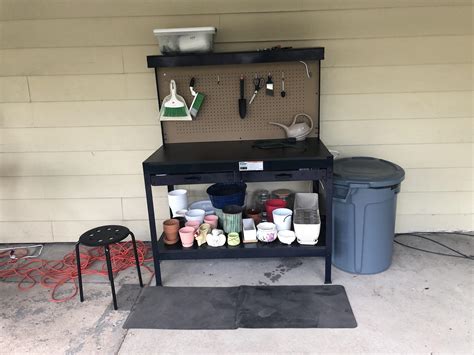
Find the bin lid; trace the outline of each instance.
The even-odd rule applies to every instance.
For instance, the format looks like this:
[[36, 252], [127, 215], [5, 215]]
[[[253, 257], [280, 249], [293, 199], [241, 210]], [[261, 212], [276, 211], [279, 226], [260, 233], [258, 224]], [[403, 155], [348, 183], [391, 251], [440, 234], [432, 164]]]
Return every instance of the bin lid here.
[[391, 162], [381, 159], [370, 157], [351, 157], [334, 160], [334, 183], [336, 184], [348, 186], [355, 184], [362, 184], [367, 185], [367, 188], [382, 188], [396, 185], [403, 181], [405, 174], [404, 170], [399, 166]]

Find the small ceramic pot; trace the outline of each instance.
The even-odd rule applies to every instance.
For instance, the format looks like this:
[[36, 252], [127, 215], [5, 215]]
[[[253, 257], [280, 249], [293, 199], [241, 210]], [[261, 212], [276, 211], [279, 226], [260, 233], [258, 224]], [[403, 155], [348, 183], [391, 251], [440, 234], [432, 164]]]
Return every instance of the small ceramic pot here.
[[278, 231], [286, 230], [290, 230], [291, 228], [292, 214], [293, 214], [292, 210], [291, 210], [287, 208], [278, 208], [274, 210], [273, 211], [273, 222], [274, 222], [276, 226]]
[[222, 230], [216, 229], [214, 229], [211, 233], [207, 235], [206, 240], [208, 245], [212, 247], [219, 247], [225, 245], [226, 241], [226, 239], [225, 235]]
[[282, 208], [286, 207], [287, 204], [286, 201], [285, 201], [281, 199], [269, 199], [271, 200], [267, 200], [265, 205], [266, 207], [267, 218], [269, 222], [273, 222], [273, 210], [277, 209], [278, 208]]
[[282, 230], [278, 232], [278, 238], [281, 243], [289, 245], [293, 243], [295, 241], [296, 237], [294, 232], [290, 230]]
[[218, 224], [218, 216], [216, 215], [208, 215], [204, 217], [204, 222], [210, 224], [212, 229], [216, 229]]
[[203, 223], [204, 218], [205, 214], [205, 210], [199, 209], [191, 209], [186, 212], [185, 215], [186, 220], [189, 221], [193, 220], [195, 221], [199, 221], [199, 223]]
[[237, 205], [230, 205], [224, 207], [223, 212], [223, 228], [226, 233], [234, 232], [239, 233], [242, 231], [242, 207]]
[[261, 210], [256, 208], [254, 209], [247, 209], [245, 213], [248, 218], [252, 218], [254, 221], [255, 225], [258, 225], [261, 221], [262, 219], [261, 214]]
[[174, 244], [178, 242], [179, 220], [175, 219], [168, 219], [163, 222], [163, 230], [165, 235], [164, 239], [164, 243], [170, 245]]
[[259, 241], [266, 242], [273, 242], [277, 237], [277, 230], [275, 224], [270, 222], [263, 222], [257, 225], [257, 238]]
[[195, 232], [196, 231], [198, 230], [201, 223], [199, 221], [195, 221], [194, 220], [190, 221], [187, 221], [185, 224], [186, 227], [190, 227], [194, 228]]
[[229, 246], [236, 246], [240, 244], [240, 239], [239, 234], [235, 232], [232, 232], [228, 234], [227, 242]]
[[190, 227], [184, 227], [179, 230], [180, 239], [183, 246], [184, 247], [192, 247], [194, 243], [195, 233], [195, 232], [194, 228]]
[[179, 210], [175, 212], [175, 216], [173, 217], [185, 217], [185, 215], [188, 210], [189, 209], [182, 209], [180, 210]]

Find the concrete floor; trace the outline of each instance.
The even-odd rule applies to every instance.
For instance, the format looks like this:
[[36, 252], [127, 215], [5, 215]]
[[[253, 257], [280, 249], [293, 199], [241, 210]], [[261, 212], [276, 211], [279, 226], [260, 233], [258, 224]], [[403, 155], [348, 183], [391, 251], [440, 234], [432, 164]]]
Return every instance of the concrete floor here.
[[[128, 284], [137, 284], [136, 275], [133, 269], [126, 270], [117, 277], [119, 292], [119, 311], [110, 308], [111, 298], [108, 280], [96, 277], [86, 279], [85, 291], [86, 301], [81, 304], [77, 299], [64, 303], [50, 303], [48, 290], [37, 287], [27, 292], [19, 292], [15, 282], [0, 282], [0, 353], [85, 353], [98, 353], [141, 354], [178, 352], [183, 353], [304, 352], [365, 352], [430, 353], [434, 352], [473, 353], [473, 261], [427, 254], [395, 245], [393, 264], [389, 270], [378, 275], [366, 276], [351, 275], [333, 268], [333, 282], [345, 287], [358, 323], [356, 329], [256, 329], [184, 331], [170, 330], [123, 330], [122, 325], [137, 294], [137, 288]], [[231, 286], [244, 284], [259, 285], [323, 284], [323, 260], [319, 258], [289, 258], [283, 259], [171, 261], [161, 263], [164, 286]], [[437, 234], [434, 238], [468, 254], [474, 254], [474, 238], [468, 236]], [[73, 247], [67, 244], [47, 245], [44, 256], [54, 258], [61, 257]], [[403, 240], [411, 245], [438, 251], [445, 251], [424, 241], [403, 236]], [[144, 271], [145, 280], [151, 281], [150, 274]]]

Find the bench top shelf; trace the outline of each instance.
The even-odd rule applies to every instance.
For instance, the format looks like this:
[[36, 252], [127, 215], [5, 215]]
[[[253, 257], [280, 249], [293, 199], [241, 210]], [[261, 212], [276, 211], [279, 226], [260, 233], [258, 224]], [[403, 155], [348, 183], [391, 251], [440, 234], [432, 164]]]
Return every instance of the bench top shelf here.
[[197, 54], [163, 55], [155, 55], [147, 57], [148, 68], [191, 66], [225, 65], [236, 64], [251, 64], [260, 63], [283, 62], [299, 61], [324, 60], [324, 47], [314, 47], [312, 48], [297, 48], [251, 51], [228, 52]]

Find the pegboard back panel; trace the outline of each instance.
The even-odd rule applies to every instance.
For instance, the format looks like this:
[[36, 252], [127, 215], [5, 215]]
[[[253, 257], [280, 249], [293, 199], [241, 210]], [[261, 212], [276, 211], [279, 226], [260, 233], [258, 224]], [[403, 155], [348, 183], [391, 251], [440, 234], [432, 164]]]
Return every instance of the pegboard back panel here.
[[[305, 66], [299, 62], [282, 62], [257, 64], [204, 66], [188, 67], [171, 67], [158, 69], [158, 84], [161, 100], [169, 94], [169, 85], [171, 78], [176, 81], [178, 94], [184, 97], [189, 107], [192, 101], [192, 96], [189, 89], [189, 82], [192, 77], [196, 78], [195, 90], [205, 95], [205, 100], [196, 119], [192, 121], [162, 121], [164, 139], [165, 143], [245, 140], [285, 138], [287, 133], [281, 128], [267, 123], [274, 122], [290, 125], [297, 113], [307, 113], [314, 119], [314, 129], [311, 136], [319, 136], [318, 118], [319, 112], [319, 61], [307, 61], [308, 66], [311, 73], [311, 78], [307, 77]], [[266, 80], [270, 72], [274, 83], [274, 96], [267, 96], [265, 92], [265, 84], [259, 91], [253, 103], [249, 105], [250, 99], [254, 91], [253, 80], [256, 74]], [[240, 78], [243, 74], [245, 81], [245, 97], [247, 101], [247, 116], [242, 120], [239, 115], [238, 102], [240, 96]], [[286, 97], [281, 97], [281, 80], [284, 72]]]

